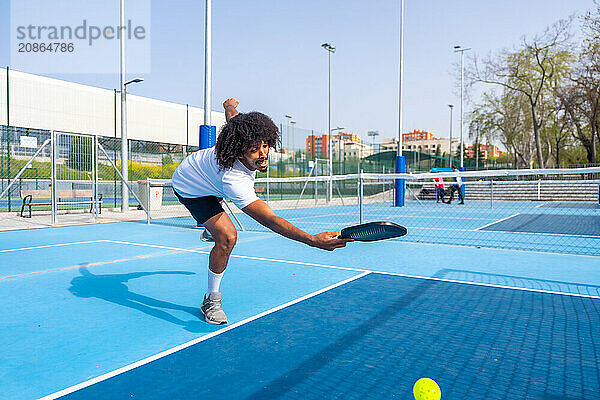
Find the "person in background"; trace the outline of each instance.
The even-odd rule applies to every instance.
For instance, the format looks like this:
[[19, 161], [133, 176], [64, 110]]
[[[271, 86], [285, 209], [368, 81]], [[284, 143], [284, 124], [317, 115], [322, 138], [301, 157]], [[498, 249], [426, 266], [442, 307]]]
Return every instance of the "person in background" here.
[[445, 197], [444, 188], [444, 182], [442, 177], [436, 177], [432, 179], [435, 183], [436, 201], [438, 203], [441, 203], [439, 202], [445, 203], [444, 195]]
[[[451, 204], [453, 197], [455, 192], [458, 192], [458, 197], [460, 201], [458, 204], [464, 205], [464, 199], [462, 191], [463, 179], [462, 177], [458, 176], [456, 176], [453, 181], [453, 183], [450, 187], [450, 197], [447, 203], [447, 204]], [[453, 173], [454, 172], [458, 171], [457, 170], [456, 166], [452, 166]]]

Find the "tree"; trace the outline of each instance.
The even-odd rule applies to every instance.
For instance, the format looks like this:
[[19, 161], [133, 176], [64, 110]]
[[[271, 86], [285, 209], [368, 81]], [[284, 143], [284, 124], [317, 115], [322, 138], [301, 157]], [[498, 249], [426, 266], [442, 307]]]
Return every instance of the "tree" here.
[[496, 140], [500, 141], [508, 151], [513, 153], [514, 158], [513, 162], [515, 167], [522, 165], [531, 167], [533, 162], [534, 146], [533, 135], [531, 134], [530, 119], [527, 118], [528, 108], [524, 97], [519, 93], [504, 88], [501, 94], [491, 93], [483, 93], [482, 102], [474, 107], [470, 119], [470, 134], [472, 138], [476, 130], [478, 136], [489, 142]]
[[560, 166], [561, 157], [562, 150], [568, 147], [572, 141], [572, 133], [570, 127], [570, 122], [568, 114], [563, 110], [554, 114], [549, 122], [546, 126], [544, 133], [545, 138], [548, 140], [549, 151], [547, 153], [549, 157], [552, 153], [555, 161], [555, 166]]
[[530, 43], [524, 37], [520, 50], [513, 52], [503, 51], [498, 57], [485, 59], [481, 68], [475, 58], [470, 78], [471, 82], [480, 82], [502, 86], [510, 91], [521, 94], [527, 102], [533, 135], [537, 162], [540, 167], [544, 168], [544, 159], [542, 148], [541, 130], [547, 118], [545, 102], [551, 97], [550, 90], [550, 85], [554, 82], [564, 79], [572, 57], [569, 52], [561, 48], [569, 38], [569, 32], [570, 20], [562, 20], [549, 28], [541, 35], [536, 36]]

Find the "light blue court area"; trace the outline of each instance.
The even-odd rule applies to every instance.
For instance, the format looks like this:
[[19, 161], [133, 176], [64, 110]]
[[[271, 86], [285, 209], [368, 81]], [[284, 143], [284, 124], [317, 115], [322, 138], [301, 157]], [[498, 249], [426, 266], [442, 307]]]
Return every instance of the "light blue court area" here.
[[171, 398], [257, 398], [410, 398], [413, 383], [423, 375], [435, 378], [449, 398], [598, 398], [600, 356], [597, 332], [600, 328], [600, 289], [599, 258], [594, 256], [521, 251], [390, 240], [372, 243], [350, 243], [346, 248], [328, 252], [309, 247], [268, 232], [241, 232], [222, 284], [223, 304], [230, 321], [225, 327], [205, 324], [198, 310], [206, 285], [206, 266], [211, 244], [199, 240], [200, 231], [159, 224], [119, 223], [0, 233], [0, 334], [6, 344], [0, 358], [0, 399], [60, 398]]

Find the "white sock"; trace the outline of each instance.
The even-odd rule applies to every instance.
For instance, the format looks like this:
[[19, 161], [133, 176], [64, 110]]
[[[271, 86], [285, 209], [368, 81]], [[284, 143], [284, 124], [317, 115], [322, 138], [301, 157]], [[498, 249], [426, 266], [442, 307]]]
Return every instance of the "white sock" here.
[[215, 273], [208, 269], [208, 288], [206, 293], [207, 297], [213, 292], [219, 292], [219, 289], [220, 283], [224, 273], [218, 274]]

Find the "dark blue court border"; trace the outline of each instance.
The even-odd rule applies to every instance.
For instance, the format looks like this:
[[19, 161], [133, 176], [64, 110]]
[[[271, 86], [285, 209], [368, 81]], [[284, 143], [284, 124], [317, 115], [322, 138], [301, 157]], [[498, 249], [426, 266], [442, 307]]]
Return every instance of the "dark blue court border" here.
[[411, 398], [413, 383], [421, 377], [431, 377], [442, 387], [442, 399], [470, 398], [475, 399], [586, 399], [600, 398], [600, 300], [596, 299], [376, 274], [371, 274], [261, 318], [173, 354], [65, 396], [69, 399], [265, 399], [271, 398], [310, 399], [338, 398], [347, 399]]
[[600, 216], [584, 215], [533, 214], [518, 214], [507, 219], [492, 224], [479, 229], [482, 231], [499, 231], [514, 232], [539, 233], [564, 234], [590, 236], [600, 236]]

